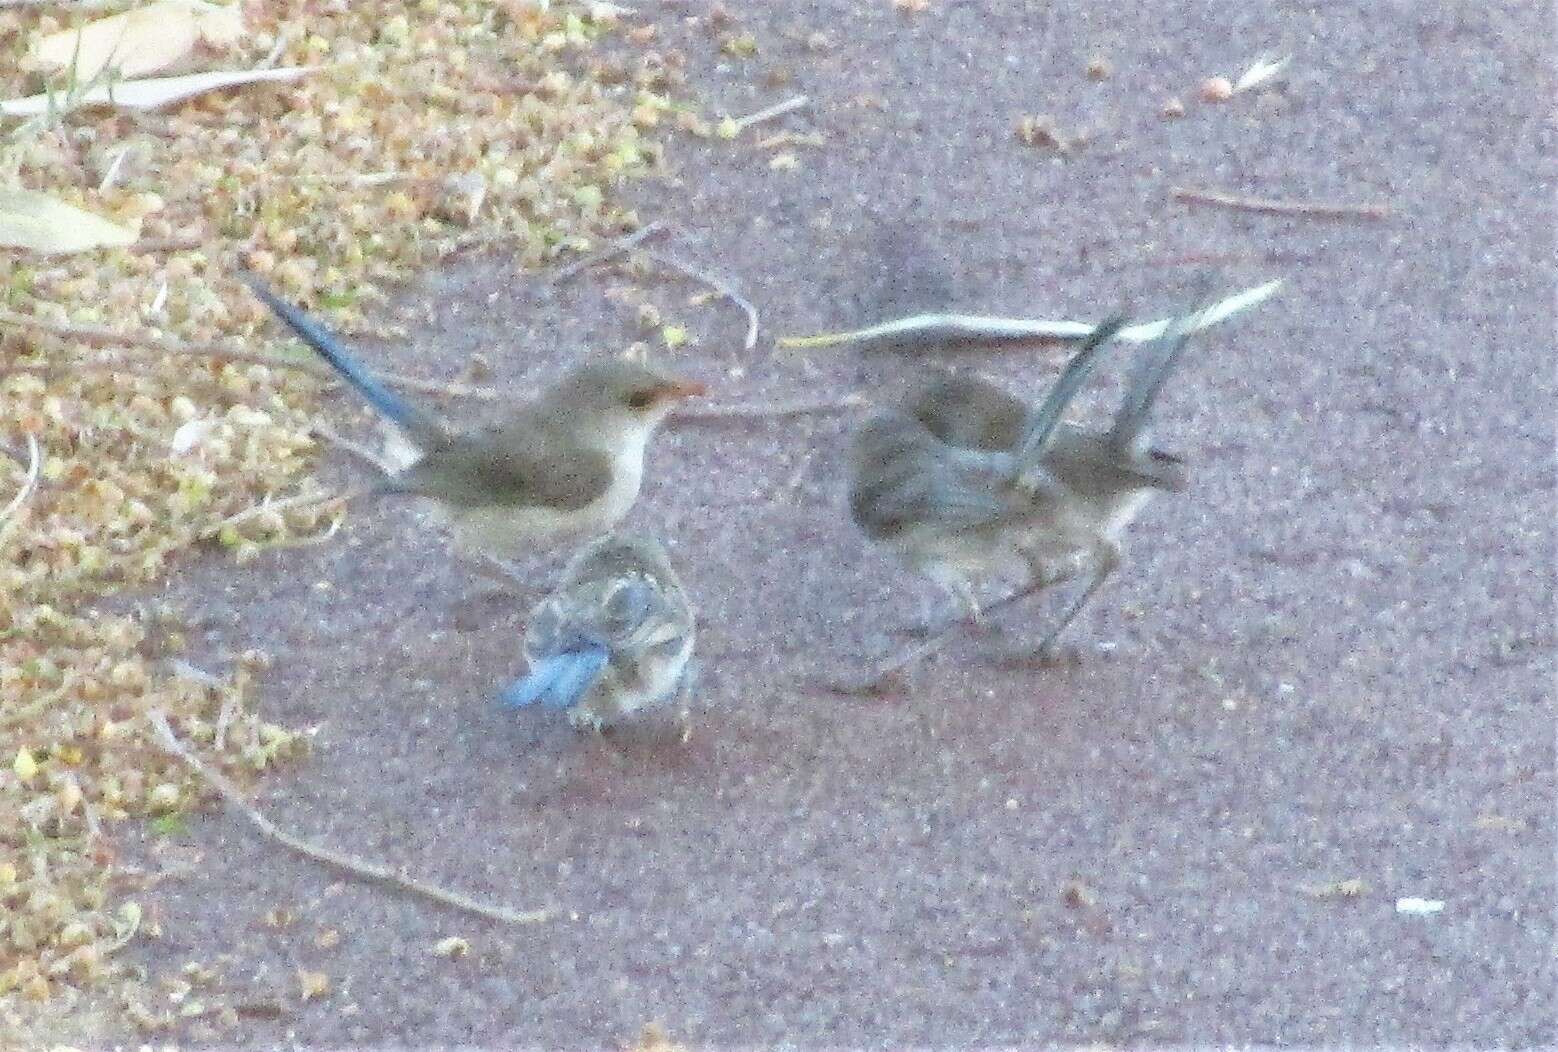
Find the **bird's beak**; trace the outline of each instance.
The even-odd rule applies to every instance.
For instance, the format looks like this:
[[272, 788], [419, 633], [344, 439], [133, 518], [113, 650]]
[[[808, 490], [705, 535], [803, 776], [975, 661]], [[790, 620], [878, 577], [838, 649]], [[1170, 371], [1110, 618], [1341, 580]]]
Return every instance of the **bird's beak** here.
[[658, 401], [672, 401], [690, 397], [703, 396], [707, 390], [706, 384], [696, 381], [677, 380], [662, 385], [657, 392]]

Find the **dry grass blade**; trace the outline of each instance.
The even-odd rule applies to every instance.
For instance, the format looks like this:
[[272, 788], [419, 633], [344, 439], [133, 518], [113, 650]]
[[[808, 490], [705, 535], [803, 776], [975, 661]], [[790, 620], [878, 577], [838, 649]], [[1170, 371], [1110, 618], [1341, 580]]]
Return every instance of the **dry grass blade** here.
[[1218, 191], [1193, 188], [1175, 187], [1170, 190], [1171, 198], [1186, 203], [1208, 205], [1258, 213], [1326, 218], [1354, 218], [1372, 220], [1380, 220], [1390, 217], [1391, 208], [1384, 204], [1359, 204], [1281, 200], [1238, 195]]
[[[9, 325], [97, 347], [121, 347], [147, 350], [169, 355], [204, 357], [217, 361], [264, 365], [269, 367], [303, 372], [325, 380], [336, 381], [336, 373], [328, 366], [310, 358], [289, 359], [270, 354], [245, 350], [221, 343], [187, 343], [171, 337], [148, 334], [123, 333], [105, 326], [59, 323], [0, 309], [0, 326]], [[379, 373], [378, 378], [387, 384], [409, 390], [446, 397], [496, 401], [503, 393], [495, 389], [458, 383], [446, 383], [391, 373]], [[57, 369], [51, 363], [37, 367], [12, 364], [0, 366], [0, 376], [13, 372], [53, 373]], [[114, 368], [129, 371], [133, 366], [116, 364]]]
[[841, 398], [782, 403], [754, 403], [682, 409], [674, 413], [668, 420], [674, 425], [720, 424], [755, 419], [782, 419], [813, 415], [826, 415], [853, 411], [867, 405], [866, 399], [858, 394], [851, 394]]
[[27, 473], [22, 486], [0, 514], [0, 541], [7, 535], [12, 518], [25, 503], [36, 489], [42, 465], [42, 456], [39, 444], [35, 435], [28, 433], [27, 438], [29, 461]]
[[759, 320], [755, 306], [726, 281], [718, 276], [700, 269], [673, 254], [654, 249], [644, 249], [644, 254], [655, 260], [707, 285], [732, 302], [746, 314], [748, 326], [743, 348], [750, 353], [756, 346], [759, 328]]
[[[111, 106], [119, 109], [148, 110], [156, 109], [209, 92], [256, 83], [291, 82], [316, 71], [320, 67], [284, 67], [271, 69], [218, 71], [169, 77], [152, 78], [101, 85], [82, 92], [72, 100], [74, 107], [95, 106]], [[57, 104], [54, 94], [45, 93], [25, 97], [0, 101], [0, 113], [10, 116], [31, 117], [45, 115]]]
[[544, 922], [552, 916], [549, 910], [518, 911], [481, 901], [470, 896], [423, 881], [391, 868], [308, 842], [278, 827], [244, 799], [239, 789], [221, 773], [209, 767], [179, 742], [162, 711], [153, 708], [146, 713], [146, 718], [160, 746], [169, 754], [183, 763], [204, 783], [245, 816], [263, 835], [295, 853], [363, 879], [396, 888], [458, 910], [511, 925], [530, 925]]
[[724, 127], [729, 131], [729, 138], [748, 128], [808, 106], [811, 102], [808, 96], [800, 95], [757, 111], [743, 117], [729, 120]]
[[628, 251], [650, 237], [664, 230], [664, 224], [658, 220], [645, 225], [634, 232], [612, 242], [604, 248], [557, 270], [550, 279], [550, 284], [556, 286], [566, 282], [585, 270]]
[[216, 537], [225, 530], [242, 524], [260, 515], [332, 503], [346, 504], [367, 494], [370, 490], [360, 487], [340, 492], [317, 492], [300, 494], [279, 500], [267, 500], [229, 516], [200, 529], [198, 536], [202, 538]]
[[[1094, 323], [1068, 320], [1021, 319], [959, 314], [922, 314], [881, 323], [864, 329], [808, 336], [779, 338], [777, 345], [780, 349], [797, 350], [852, 346], [861, 350], [883, 350], [904, 351], [966, 347], [1020, 347], [1083, 340], [1094, 330]], [[1280, 279], [1244, 290], [1220, 301], [1199, 314], [1193, 331], [1201, 331], [1253, 306], [1272, 296], [1283, 285]], [[1129, 343], [1143, 343], [1159, 338], [1173, 319], [1162, 319], [1121, 328], [1115, 339]]]

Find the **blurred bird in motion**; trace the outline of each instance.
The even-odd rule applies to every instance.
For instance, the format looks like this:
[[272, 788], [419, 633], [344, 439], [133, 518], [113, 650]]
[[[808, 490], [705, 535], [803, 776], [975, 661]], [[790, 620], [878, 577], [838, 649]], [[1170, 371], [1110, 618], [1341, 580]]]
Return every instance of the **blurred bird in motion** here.
[[678, 719], [685, 741], [689, 726], [687, 702], [697, 676], [693, 660], [695, 621], [693, 609], [662, 545], [645, 535], [611, 534], [588, 545], [571, 560], [557, 589], [533, 609], [526, 632], [524, 652], [531, 671], [500, 694], [503, 702], [514, 708], [538, 703], [567, 712], [571, 723], [598, 731], [641, 708], [679, 699]]
[[[1041, 403], [1031, 408], [1000, 388], [974, 376], [944, 375], [911, 396], [903, 407], [877, 414], [856, 432], [850, 459], [850, 505], [852, 518], [868, 536], [955, 595], [973, 620], [981, 617], [973, 582], [993, 577], [1018, 577], [1027, 583], [997, 603], [1002, 609], [1078, 572], [1079, 564], [1091, 562], [1094, 571], [1088, 585], [1034, 650], [1036, 657], [1051, 657], [1056, 640], [1121, 561], [1120, 535], [1148, 498], [1158, 490], [1179, 491], [1187, 484], [1183, 459], [1149, 446], [1150, 410], [1181, 355], [1196, 320], [1194, 314], [1171, 325], [1165, 335], [1139, 353], [1113, 426], [1101, 433], [1062, 422], [1061, 417], [1090, 374], [1101, 349], [1124, 325], [1119, 318], [1095, 327]], [[889, 675], [934, 651], [950, 634], [950, 627], [886, 663], [862, 686], [876, 690]]]
[[[1108, 430], [1099, 431], [1055, 420], [1055, 430], [1041, 454], [1042, 467], [1064, 492], [1065, 514], [1050, 522], [1035, 520], [1016, 541], [1028, 566], [1030, 583], [1015, 595], [1019, 599], [1076, 574], [1083, 565], [1091, 565], [1090, 582], [1036, 649], [1039, 656], [1050, 655], [1057, 638], [1122, 562], [1122, 535], [1152, 496], [1160, 492], [1182, 492], [1188, 485], [1188, 467], [1184, 458], [1151, 445], [1151, 412], [1199, 322], [1198, 311], [1178, 317], [1160, 338], [1142, 348], [1135, 357], [1120, 406]], [[1034, 415], [1020, 400], [988, 381], [969, 375], [947, 375], [932, 383], [910, 402], [907, 412], [937, 439], [957, 449], [998, 454], [1020, 443]]]
[[254, 294], [343, 377], [416, 451], [409, 465], [385, 477], [376, 492], [430, 497], [450, 518], [457, 550], [494, 562], [508, 575], [501, 561], [562, 538], [597, 534], [614, 526], [633, 506], [640, 490], [646, 445], [677, 400], [704, 393], [705, 386], [639, 362], [607, 358], [585, 361], [536, 397], [512, 408], [488, 425], [459, 433], [404, 400], [368, 373], [331, 332], [277, 295], [253, 274], [242, 274]]

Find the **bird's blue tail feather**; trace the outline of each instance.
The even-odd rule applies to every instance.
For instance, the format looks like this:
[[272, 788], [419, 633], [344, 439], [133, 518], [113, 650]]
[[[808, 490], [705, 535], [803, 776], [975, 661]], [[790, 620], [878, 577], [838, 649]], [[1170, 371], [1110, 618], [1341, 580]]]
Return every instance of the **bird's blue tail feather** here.
[[245, 272], [243, 278], [255, 295], [334, 368], [379, 412], [417, 437], [424, 434], [429, 422], [423, 414], [371, 376], [342, 345], [339, 339], [302, 311], [277, 295], [257, 277]]
[[540, 702], [551, 708], [566, 709], [578, 703], [594, 682], [606, 664], [607, 654], [605, 648], [591, 645], [580, 649], [538, 659], [528, 675], [509, 686], [500, 696], [500, 700], [509, 707], [521, 707]]

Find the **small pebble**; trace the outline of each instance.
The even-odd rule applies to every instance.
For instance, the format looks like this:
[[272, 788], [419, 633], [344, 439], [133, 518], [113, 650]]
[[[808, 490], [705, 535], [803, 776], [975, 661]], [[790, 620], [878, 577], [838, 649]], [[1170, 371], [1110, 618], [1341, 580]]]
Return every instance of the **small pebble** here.
[[1212, 103], [1227, 101], [1233, 94], [1233, 86], [1227, 77], [1211, 77], [1201, 83], [1199, 94], [1202, 101]]

